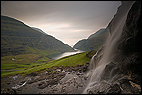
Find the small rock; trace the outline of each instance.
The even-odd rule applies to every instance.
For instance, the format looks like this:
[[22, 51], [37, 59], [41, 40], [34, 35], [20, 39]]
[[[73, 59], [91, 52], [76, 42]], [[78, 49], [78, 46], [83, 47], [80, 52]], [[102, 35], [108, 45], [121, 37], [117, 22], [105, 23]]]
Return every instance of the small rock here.
[[55, 71], [59, 72], [62, 70], [58, 69]]

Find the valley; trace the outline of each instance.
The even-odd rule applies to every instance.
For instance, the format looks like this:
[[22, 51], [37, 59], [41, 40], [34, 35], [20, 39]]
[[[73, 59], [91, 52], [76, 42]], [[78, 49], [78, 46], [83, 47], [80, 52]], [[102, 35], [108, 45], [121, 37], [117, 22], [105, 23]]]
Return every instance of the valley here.
[[[86, 56], [91, 53], [89, 52], [82, 52], [84, 53], [80, 53], [64, 57], [56, 60], [52, 60], [48, 58], [39, 58], [39, 56], [28, 55], [24, 55], [10, 56], [7, 58], [6, 57], [2, 57], [2, 65], [1, 63], [2, 68], [1, 73], [2, 71], [1, 78], [1, 85], [3, 93], [8, 93], [15, 94], [13, 93], [20, 94], [31, 94], [35, 93], [36, 94], [41, 93], [45, 93], [44, 90], [42, 89], [46, 88], [46, 90], [48, 85], [50, 89], [52, 88], [49, 86], [53, 86], [53, 85], [58, 83], [66, 74], [69, 74], [69, 76], [78, 76], [78, 78], [80, 78], [80, 74], [87, 71], [88, 70], [87, 68], [89, 65], [90, 58]], [[59, 93], [53, 91], [53, 92], [47, 91], [46, 93]], [[33, 88], [35, 84], [35, 87], [39, 85], [39, 88]], [[15, 58], [14, 60], [10, 60], [13, 58]], [[82, 76], [83, 79], [86, 76]], [[23, 83], [25, 83], [26, 86], [25, 87]], [[10, 59], [8, 60], [3, 60], [5, 59]], [[43, 81], [45, 81], [45, 82], [43, 85]], [[24, 58], [23, 56], [25, 56], [25, 60]], [[26, 60], [29, 58], [30, 60]], [[47, 83], [46, 81], [47, 79], [48, 81]], [[25, 89], [29, 89], [28, 91]], [[61, 91], [61, 93], [65, 93], [63, 92]], [[71, 77], [67, 78], [70, 79]], [[69, 82], [68, 86], [70, 84]], [[18, 85], [20, 86], [16, 86], [18, 87], [15, 86]], [[35, 91], [34, 89], [35, 89], [37, 90]], [[68, 92], [67, 90], [66, 94]], [[78, 90], [77, 93], [79, 93]], [[95, 53], [94, 51], [93, 54]], [[66, 84], [61, 84], [64, 85]], [[17, 87], [15, 88], [12, 87]], [[90, 56], [92, 56], [91, 54]], [[27, 56], [28, 58], [26, 58]], [[80, 82], [82, 82], [81, 80]], [[32, 89], [31, 87], [32, 85]], [[33, 58], [30, 58], [31, 57]], [[28, 62], [25, 62], [26, 61]], [[26, 63], [28, 64], [25, 64]], [[52, 91], [53, 89], [51, 90]]]
[[[139, 30], [141, 24], [140, 20], [141, 16], [141, 1], [121, 1], [121, 5], [117, 9], [116, 13], [108, 24], [105, 28], [101, 28], [96, 31], [95, 32], [93, 27], [93, 33], [88, 31], [89, 26], [88, 28], [84, 18], [87, 18], [87, 22], [93, 20], [91, 16], [85, 17], [82, 17], [80, 25], [76, 24], [73, 26], [75, 22], [77, 22], [76, 16], [74, 16], [74, 19], [67, 19], [74, 22], [67, 23], [63, 22], [65, 18], [60, 18], [54, 19], [54, 23], [49, 21], [53, 20], [50, 16], [55, 16], [57, 9], [50, 6], [49, 10], [54, 10], [52, 14], [48, 15], [51, 18], [42, 19], [43, 16], [37, 19], [43, 20], [45, 24], [38, 23], [35, 21], [37, 25], [44, 27], [45, 30], [47, 29], [48, 31], [44, 31], [39, 28], [28, 25], [18, 19], [2, 15], [1, 16], [1, 94], [140, 94], [141, 92], [141, 54], [141, 50], [140, 41], [141, 43], [140, 28]], [[72, 8], [68, 13], [64, 7], [68, 8], [69, 6], [58, 6], [59, 8], [63, 9], [65, 13], [70, 14]], [[77, 36], [82, 33], [82, 38], [86, 36], [88, 32], [91, 34], [85, 39], [81, 39]], [[69, 45], [56, 38], [59, 38], [65, 41], [71, 41]], [[76, 40], [78, 40], [73, 47], [69, 46]], [[55, 2], [55, 4], [63, 5], [68, 2], [63, 3]], [[84, 3], [83, 7], [78, 7], [77, 10], [83, 8], [88, 3]], [[83, 27], [80, 30], [76, 27], [80, 27], [81, 23]], [[57, 19], [62, 21], [60, 23], [56, 22]], [[54, 2], [46, 2], [46, 4], [51, 4]], [[57, 37], [47, 34], [49, 32]], [[64, 15], [58, 14], [59, 18]], [[31, 5], [36, 4], [31, 1]], [[92, 2], [88, 1], [89, 4], [93, 4]], [[77, 4], [79, 3], [72, 2], [73, 4]], [[43, 2], [39, 2], [44, 6]], [[97, 17], [96, 19], [99, 19], [99, 15]], [[93, 3], [97, 4], [98, 1]], [[67, 29], [71, 29], [68, 32]], [[103, 2], [107, 4], [104, 0]], [[74, 14], [78, 13], [76, 11]], [[71, 32], [67, 35], [65, 34]], [[34, 20], [33, 13], [32, 15]], [[28, 20], [32, 19], [32, 17], [29, 19]], [[85, 23], [82, 23], [83, 20]], [[24, 8], [24, 4], [22, 7]], [[99, 22], [97, 22], [97, 26]]]
[[[69, 46], [64, 44], [60, 41], [51, 36], [46, 34], [41, 30], [37, 28], [31, 28], [23, 23], [15, 19], [4, 16], [1, 16], [2, 20], [2, 26], [1, 51], [2, 49], [1, 56], [1, 84], [2, 90], [1, 88], [2, 93], [9, 93], [14, 94], [14, 93], [18, 94], [22, 93], [24, 94], [25, 92], [19, 92], [19, 88], [20, 89], [24, 90], [25, 85], [30, 82], [33, 83], [41, 80], [45, 80], [47, 76], [43, 73], [47, 72], [49, 75], [51, 79], [55, 76], [57, 76], [57, 79], [60, 80], [60, 74], [62, 75], [61, 79], [64, 75], [65, 77], [65, 72], [71, 72], [73, 71], [77, 73], [78, 72], [86, 71], [91, 57], [87, 56], [88, 52], [84, 52], [77, 50], [74, 49]], [[62, 73], [58, 73], [58, 68], [62, 68], [63, 74]], [[26, 91], [26, 93], [35, 93], [32, 87], [31, 91], [33, 92], [28, 92]], [[35, 80], [32, 79], [37, 77], [35, 76], [40, 76], [40, 78]], [[53, 82], [57, 81], [58, 80], [49, 80]], [[14, 88], [15, 84], [16, 85], [18, 86]], [[29, 78], [33, 80], [31, 82]], [[39, 89], [38, 92], [36, 92], [37, 93], [39, 93]]]

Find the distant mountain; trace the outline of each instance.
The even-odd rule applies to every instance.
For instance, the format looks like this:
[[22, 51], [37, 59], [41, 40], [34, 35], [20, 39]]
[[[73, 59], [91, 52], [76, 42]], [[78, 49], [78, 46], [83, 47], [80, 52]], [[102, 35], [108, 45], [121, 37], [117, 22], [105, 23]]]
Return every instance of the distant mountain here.
[[39, 33], [39, 29], [35, 28], [34, 29], [26, 25], [22, 22], [17, 20], [10, 17], [5, 16], [1, 16], [1, 56], [12, 55], [28, 53], [43, 53], [49, 55], [47, 54], [57, 53], [69, 51], [73, 51], [73, 48], [56, 39], [55, 37], [48, 35], [45, 33], [41, 32], [42, 30]]
[[105, 28], [103, 28], [99, 30], [95, 33], [89, 36], [88, 39], [90, 39], [96, 37], [105, 35], [106, 31], [107, 32]]
[[77, 42], [73, 47], [74, 48], [85, 51], [89, 51], [99, 48], [105, 41], [108, 33], [106, 29], [101, 29], [99, 30], [95, 33], [89, 36], [88, 39], [84, 39]]

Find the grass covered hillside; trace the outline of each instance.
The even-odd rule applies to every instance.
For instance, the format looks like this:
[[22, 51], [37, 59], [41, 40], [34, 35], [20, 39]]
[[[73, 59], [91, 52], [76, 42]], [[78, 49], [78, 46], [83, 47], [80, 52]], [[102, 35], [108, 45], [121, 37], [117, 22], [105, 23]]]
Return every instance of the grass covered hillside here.
[[[58, 67], [62, 66], [65, 67], [69, 67], [73, 66], [82, 65], [89, 62], [90, 60], [90, 58], [86, 56], [88, 52], [83, 52], [85, 53], [81, 53], [73, 55], [68, 56], [55, 60], [51, 61], [50, 59], [46, 58], [40, 58], [40, 56], [28, 54], [26, 55], [21, 55], [11, 56], [7, 57], [5, 56], [1, 58], [1, 76], [3, 77], [5, 76], [19, 74], [24, 75], [29, 74], [35, 72], [40, 73], [40, 71], [45, 71], [49, 69], [52, 69], [54, 67]], [[27, 59], [27, 62], [25, 62], [22, 60]], [[28, 59], [33, 59], [31, 60]], [[5, 60], [6, 59], [8, 60]]]
[[22, 22], [12, 18], [5, 16], [1, 16], [1, 56], [13, 55], [24, 54], [28, 54], [32, 53], [39, 54], [39, 53], [44, 54], [46, 53], [46, 55], [58, 53], [60, 52], [73, 51], [73, 50], [70, 46], [65, 44], [62, 42], [58, 40], [52, 36], [42, 33], [26, 25]]
[[84, 39], [77, 42], [77, 43], [72, 47], [80, 50], [87, 51], [96, 50], [101, 47], [104, 42], [105, 42], [108, 32], [106, 29], [100, 29], [100, 30], [93, 34], [88, 37], [88, 39]]

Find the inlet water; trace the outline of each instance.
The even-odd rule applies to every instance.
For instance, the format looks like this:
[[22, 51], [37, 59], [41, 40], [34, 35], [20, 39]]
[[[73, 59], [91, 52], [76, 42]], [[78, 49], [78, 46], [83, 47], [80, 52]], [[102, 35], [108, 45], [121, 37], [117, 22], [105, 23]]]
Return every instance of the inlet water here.
[[55, 60], [66, 56], [73, 55], [75, 54], [84, 52], [85, 51], [77, 50], [74, 52], [67, 52], [60, 54], [57, 55], [52, 58], [53, 59]]

